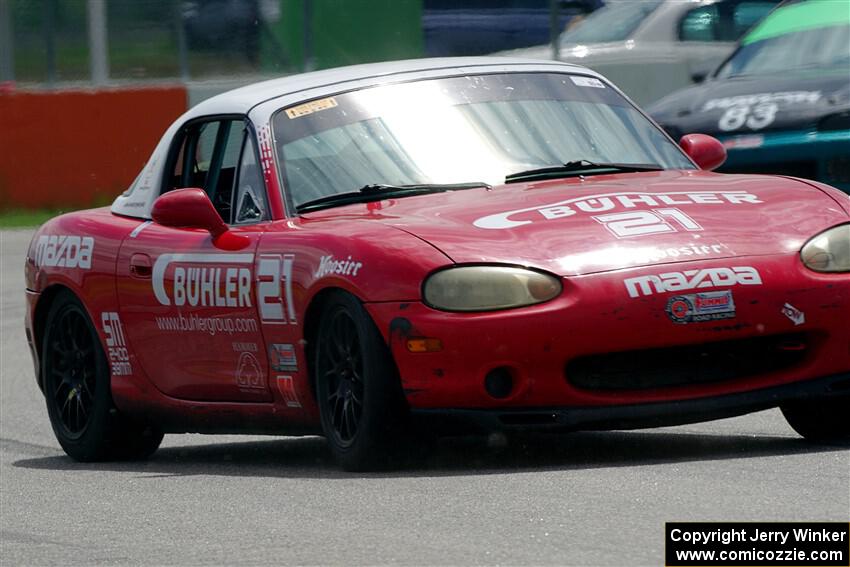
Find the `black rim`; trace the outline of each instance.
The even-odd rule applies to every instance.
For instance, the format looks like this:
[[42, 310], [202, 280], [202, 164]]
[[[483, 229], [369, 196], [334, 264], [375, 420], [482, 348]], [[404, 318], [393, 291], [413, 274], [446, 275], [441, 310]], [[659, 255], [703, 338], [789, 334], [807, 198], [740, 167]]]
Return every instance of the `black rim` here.
[[328, 412], [327, 419], [339, 444], [347, 446], [353, 442], [357, 433], [363, 409], [363, 361], [356, 324], [349, 314], [343, 310], [338, 310], [333, 314], [319, 347], [320, 351], [319, 356], [320, 376], [326, 386], [325, 401]]
[[84, 314], [74, 307], [70, 307], [59, 314], [50, 330], [48, 345], [49, 350], [46, 367], [48, 374], [46, 393], [52, 403], [57, 418], [67, 437], [79, 438], [86, 429], [93, 411], [95, 401], [96, 371], [95, 346], [93, 337]]

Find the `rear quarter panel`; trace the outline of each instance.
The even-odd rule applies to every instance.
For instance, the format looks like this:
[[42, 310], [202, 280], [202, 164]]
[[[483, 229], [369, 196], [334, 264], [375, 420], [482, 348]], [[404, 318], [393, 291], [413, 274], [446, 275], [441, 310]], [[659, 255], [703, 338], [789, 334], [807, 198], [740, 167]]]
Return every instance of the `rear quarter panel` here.
[[41, 353], [44, 328], [50, 305], [61, 289], [70, 290], [83, 304], [106, 350], [102, 318], [104, 313], [118, 313], [115, 276], [116, 258], [121, 241], [143, 221], [112, 215], [106, 207], [62, 215], [47, 222], [36, 232], [29, 246], [25, 267], [28, 303], [27, 330], [31, 334], [36, 362], [36, 376], [40, 383], [38, 363]]

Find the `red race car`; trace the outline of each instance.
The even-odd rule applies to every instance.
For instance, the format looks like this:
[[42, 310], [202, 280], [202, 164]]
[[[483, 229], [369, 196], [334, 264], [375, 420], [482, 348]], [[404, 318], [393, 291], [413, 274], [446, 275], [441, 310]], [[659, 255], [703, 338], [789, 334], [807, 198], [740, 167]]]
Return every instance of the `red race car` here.
[[850, 198], [822, 183], [794, 178], [712, 173], [726, 153], [714, 138], [689, 134], [677, 145], [607, 80], [586, 68], [551, 62], [474, 58], [409, 61], [335, 69], [260, 83], [212, 98], [190, 110], [170, 127], [135, 181], [110, 207], [66, 214], [46, 223], [33, 238], [27, 257], [27, 334], [55, 435], [69, 456], [82, 461], [149, 456], [166, 432], [324, 434], [339, 464], [350, 470], [385, 466], [418, 423], [454, 432], [471, 425], [483, 428], [619, 429], [690, 423], [779, 407], [797, 432], [813, 441], [847, 437], [850, 424]]

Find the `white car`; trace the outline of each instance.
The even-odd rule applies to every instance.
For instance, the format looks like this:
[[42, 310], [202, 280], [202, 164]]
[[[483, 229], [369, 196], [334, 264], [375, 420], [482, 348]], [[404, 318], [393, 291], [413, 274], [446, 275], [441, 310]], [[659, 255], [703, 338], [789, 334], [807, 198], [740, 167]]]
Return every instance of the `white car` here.
[[[589, 67], [607, 76], [640, 105], [650, 103], [675, 90], [700, 80], [724, 60], [733, 50], [737, 39], [776, 5], [779, 0], [611, 0], [608, 5], [592, 13], [584, 20], [560, 35], [557, 59]], [[553, 59], [553, 52], [550, 44], [529, 48], [500, 52], [493, 55]]]

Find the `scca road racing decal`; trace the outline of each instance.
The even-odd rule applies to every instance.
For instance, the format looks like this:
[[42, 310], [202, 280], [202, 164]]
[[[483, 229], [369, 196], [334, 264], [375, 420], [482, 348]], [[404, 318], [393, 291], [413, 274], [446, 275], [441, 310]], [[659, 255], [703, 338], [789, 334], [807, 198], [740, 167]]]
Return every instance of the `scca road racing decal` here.
[[42, 235], [36, 244], [35, 259], [36, 265], [40, 267], [62, 267], [69, 268], [90, 269], [94, 245], [94, 238], [88, 236], [84, 237], [69, 235]]
[[749, 266], [728, 267], [688, 270], [684, 272], [669, 272], [656, 275], [647, 275], [630, 278], [623, 280], [630, 298], [652, 295], [658, 293], [683, 291], [702, 288], [723, 287], [739, 285], [762, 285], [762, 279], [757, 269]]
[[668, 301], [666, 311], [671, 320], [675, 323], [683, 324], [687, 323], [713, 321], [734, 318], [736, 314], [733, 296], [730, 290], [699, 293], [671, 297]]
[[[532, 223], [536, 220], [556, 220], [582, 214], [586, 215], [642, 207], [663, 207], [646, 213], [623, 213], [620, 217], [610, 214], [594, 218], [603, 225], [619, 223], [612, 231], [618, 236], [631, 236], [663, 232], [675, 232], [678, 226], [686, 230], [702, 230], [697, 224], [680, 210], [668, 207], [676, 205], [739, 205], [758, 204], [763, 202], [757, 196], [745, 191], [695, 191], [652, 193], [635, 191], [601, 194], [564, 200], [537, 207], [524, 208], [486, 216], [473, 221], [474, 226], [484, 229], [509, 229]], [[521, 220], [511, 218], [521, 215], [527, 218]]]

